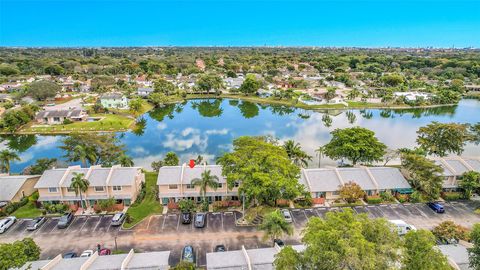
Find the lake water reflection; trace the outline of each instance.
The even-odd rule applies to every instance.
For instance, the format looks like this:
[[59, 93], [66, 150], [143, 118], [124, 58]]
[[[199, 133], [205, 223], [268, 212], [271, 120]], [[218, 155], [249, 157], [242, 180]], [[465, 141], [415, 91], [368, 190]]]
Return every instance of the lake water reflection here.
[[[135, 131], [117, 134], [126, 146], [129, 155], [133, 157], [136, 165], [150, 167], [151, 162], [162, 158], [166, 152], [175, 151], [180, 157], [182, 161], [186, 161], [200, 154], [210, 163], [223, 152], [231, 150], [231, 143], [234, 138], [244, 135], [271, 135], [281, 140], [292, 139], [300, 143], [307, 152], [314, 156], [314, 150], [330, 140], [329, 132], [336, 128], [360, 126], [373, 130], [379, 139], [393, 149], [414, 146], [418, 128], [433, 121], [444, 122], [475, 123], [480, 121], [480, 102], [476, 100], [462, 100], [458, 106], [426, 109], [386, 110], [373, 109], [359, 110], [318, 112], [281, 106], [269, 106], [228, 99], [211, 99], [209, 100], [193, 100], [180, 104], [171, 105], [161, 109], [157, 109], [142, 116], [141, 123]], [[4, 137], [0, 149], [8, 147], [20, 152], [21, 162], [12, 163], [12, 172], [19, 172], [40, 157], [54, 157], [61, 158], [62, 152], [58, 147], [61, 143], [62, 136], [17, 135]], [[468, 144], [465, 149], [464, 155], [480, 156], [480, 146]], [[333, 161], [322, 161], [322, 165], [333, 164]], [[310, 166], [317, 166], [317, 159]]]

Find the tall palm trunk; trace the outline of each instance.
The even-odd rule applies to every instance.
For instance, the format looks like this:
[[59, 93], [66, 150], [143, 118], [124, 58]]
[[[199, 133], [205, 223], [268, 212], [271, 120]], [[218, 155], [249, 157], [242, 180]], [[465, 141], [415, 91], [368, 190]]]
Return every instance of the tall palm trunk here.
[[84, 209], [85, 209], [83, 203], [82, 192], [80, 188], [79, 190], [80, 200], [81, 208]]

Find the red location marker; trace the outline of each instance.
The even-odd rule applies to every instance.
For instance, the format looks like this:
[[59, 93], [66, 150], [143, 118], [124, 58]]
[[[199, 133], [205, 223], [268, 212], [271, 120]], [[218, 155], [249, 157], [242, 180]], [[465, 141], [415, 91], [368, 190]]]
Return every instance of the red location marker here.
[[194, 168], [195, 164], [195, 160], [191, 159], [189, 162], [189, 166], [190, 168]]

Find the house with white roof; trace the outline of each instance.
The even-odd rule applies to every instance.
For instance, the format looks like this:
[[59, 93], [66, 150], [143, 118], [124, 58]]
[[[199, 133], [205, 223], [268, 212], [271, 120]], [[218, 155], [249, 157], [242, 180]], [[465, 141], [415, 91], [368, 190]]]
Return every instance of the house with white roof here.
[[80, 205], [80, 196], [75, 194], [75, 190], [70, 187], [73, 177], [77, 174], [83, 174], [85, 179], [89, 180], [89, 186], [86, 192], [82, 193], [83, 199], [87, 201], [87, 205], [93, 206], [100, 200], [105, 200], [112, 197], [116, 199], [118, 204], [128, 206], [135, 200], [141, 188], [141, 184], [145, 181], [145, 177], [140, 167], [121, 167], [117, 165], [111, 167], [105, 168], [98, 166], [92, 166], [88, 168], [82, 168], [79, 166], [71, 166], [67, 168], [63, 168], [46, 170], [42, 175], [35, 186], [39, 193], [39, 197], [38, 201], [42, 202], [65, 203], [71, 205]]
[[340, 197], [339, 191], [341, 187], [347, 183], [352, 182], [358, 184], [365, 192], [369, 196], [378, 195], [383, 192], [396, 193], [411, 193], [411, 187], [398, 168], [386, 167], [354, 167], [352, 168], [329, 168], [307, 169], [302, 169], [301, 174], [300, 181], [306, 188], [310, 192], [315, 204], [322, 204], [326, 200], [334, 200]]
[[35, 192], [35, 188], [34, 187], [39, 179], [40, 175], [14, 175], [10, 176], [8, 175], [0, 176], [0, 202], [19, 202], [23, 198], [29, 196]]
[[449, 157], [443, 157], [433, 158], [433, 161], [443, 169], [442, 176], [444, 177], [444, 181], [442, 186], [444, 191], [454, 191], [458, 189], [458, 183], [461, 178], [462, 174], [469, 171], [473, 171], [480, 172], [480, 158], [476, 157], [469, 157], [451, 156]]
[[52, 259], [42, 260], [24, 263], [26, 264], [21, 267], [15, 270], [38, 270], [42, 269], [57, 270], [102, 270], [119, 269], [123, 270], [146, 269], [166, 270], [170, 268], [168, 262], [170, 254], [170, 251], [135, 253], [132, 248], [129, 253], [104, 256], [99, 256], [97, 251], [91, 257], [62, 258], [61, 253]]
[[[206, 266], [208, 270], [236, 270], [259, 269], [265, 270], [274, 269], [273, 263], [275, 259], [275, 255], [279, 253], [282, 248], [275, 244], [274, 247], [267, 248], [247, 249], [243, 246], [241, 250], [206, 253], [206, 259], [207, 263]], [[298, 252], [301, 252], [305, 250], [305, 245], [293, 245], [292, 248]]]
[[209, 202], [227, 200], [238, 200], [238, 188], [234, 187], [232, 190], [228, 190], [226, 180], [222, 175], [222, 169], [220, 165], [207, 165], [205, 164], [197, 165], [192, 168], [185, 164], [178, 166], [165, 166], [160, 168], [157, 180], [157, 184], [159, 191], [159, 197], [162, 204], [175, 203], [184, 198], [194, 200], [198, 202], [202, 200], [200, 193], [200, 187], [192, 184], [192, 179], [201, 178], [201, 174], [206, 171], [210, 171], [212, 175], [217, 176], [219, 180], [218, 182], [217, 189], [213, 189], [207, 186], [206, 196]]

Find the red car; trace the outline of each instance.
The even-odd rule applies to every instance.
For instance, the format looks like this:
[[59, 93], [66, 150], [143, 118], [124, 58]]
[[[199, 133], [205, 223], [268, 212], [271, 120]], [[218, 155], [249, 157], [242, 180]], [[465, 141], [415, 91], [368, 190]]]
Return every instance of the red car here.
[[104, 248], [100, 250], [99, 255], [100, 256], [112, 255], [111, 254], [111, 250], [106, 248]]

